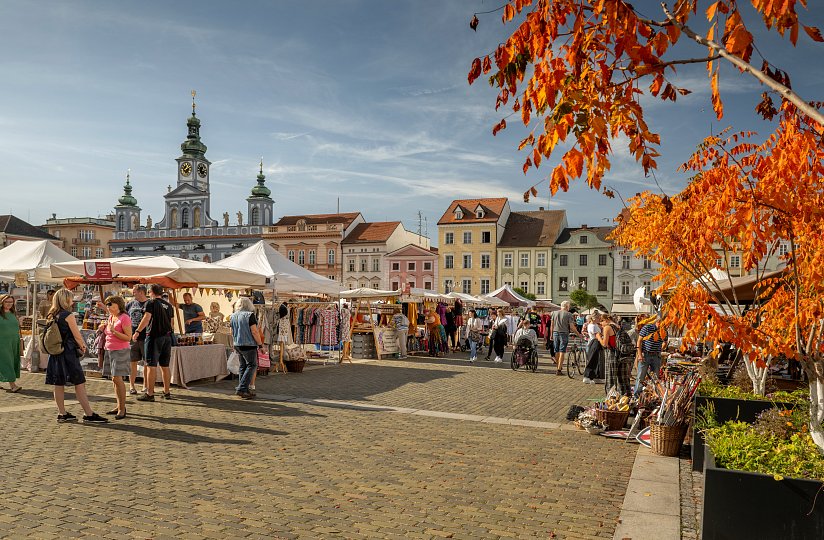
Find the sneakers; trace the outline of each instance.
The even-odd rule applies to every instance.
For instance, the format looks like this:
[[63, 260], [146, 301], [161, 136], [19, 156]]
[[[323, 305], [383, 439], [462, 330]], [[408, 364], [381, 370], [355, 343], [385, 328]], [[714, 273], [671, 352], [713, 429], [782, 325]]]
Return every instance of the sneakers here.
[[474, 363], [476, 359], [476, 357], [470, 357], [469, 360], [470, 363]]
[[166, 400], [170, 400], [171, 398], [171, 393], [169, 392], [164, 392], [163, 394], [163, 398]]
[[587, 377], [584, 377], [581, 381], [585, 384], [595, 384], [595, 381]]
[[146, 393], [142, 394], [135, 399], [138, 401], [153, 402], [156, 400], [155, 399], [154, 395], [150, 395], [150, 394]]
[[496, 356], [494, 360], [495, 363], [501, 363], [502, 361], [502, 359], [501, 358]]
[[83, 423], [107, 423], [108, 419], [105, 418], [94, 412], [91, 416], [83, 415]]
[[254, 396], [254, 395], [248, 392], [242, 392], [237, 394], [241, 399], [248, 400], [252, 399]]
[[57, 422], [60, 423], [76, 422], [77, 421], [77, 417], [68, 412], [67, 413], [63, 415], [59, 414], [57, 417]]

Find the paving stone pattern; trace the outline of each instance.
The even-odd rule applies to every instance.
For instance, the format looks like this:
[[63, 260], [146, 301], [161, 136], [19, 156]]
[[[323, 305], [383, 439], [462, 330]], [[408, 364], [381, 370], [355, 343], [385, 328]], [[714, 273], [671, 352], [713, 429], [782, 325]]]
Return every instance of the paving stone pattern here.
[[703, 474], [692, 471], [692, 464], [686, 445], [683, 449], [679, 462], [681, 519], [681, 540], [700, 540], [700, 522], [703, 485]]
[[[392, 412], [356, 410], [261, 397], [249, 402], [217, 392], [231, 389], [231, 381], [187, 390], [173, 389], [174, 400], [139, 403], [129, 398], [127, 420], [103, 425], [59, 424], [42, 375], [25, 374], [22, 394], [0, 393], [0, 428], [7, 471], [0, 487], [0, 537], [23, 538], [515, 538], [609, 538], [613, 535], [637, 447], [576, 431], [495, 424]], [[288, 394], [305, 398], [324, 398], [461, 413], [561, 422], [570, 404], [601, 389], [547, 373], [515, 373], [508, 369], [416, 360], [407, 362], [389, 361], [311, 369], [301, 374], [277, 374], [257, 380], [258, 395]], [[92, 380], [87, 386], [99, 413], [111, 408], [111, 384]], [[78, 404], [68, 408], [80, 416]]]

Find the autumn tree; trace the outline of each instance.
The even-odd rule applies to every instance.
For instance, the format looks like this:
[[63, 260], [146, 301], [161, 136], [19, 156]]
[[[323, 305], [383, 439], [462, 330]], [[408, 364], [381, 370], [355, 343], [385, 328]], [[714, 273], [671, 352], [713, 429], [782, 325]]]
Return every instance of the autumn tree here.
[[[751, 133], [708, 137], [683, 168], [694, 175], [684, 191], [673, 197], [646, 192], [631, 199], [613, 236], [617, 242], [662, 264], [658, 278], [668, 298], [663, 311], [663, 324], [682, 328], [687, 343], [705, 340], [731, 342], [743, 353], [755, 393], [763, 394], [770, 360], [780, 354], [800, 361], [810, 382], [811, 434], [817, 445], [824, 450], [824, 343], [824, 149], [815, 124], [787, 103], [783, 108], [778, 129], [761, 144], [753, 143]], [[731, 278], [716, 277], [718, 249], [739, 254], [743, 270], [751, 273], [755, 294], [749, 303], [738, 297]], [[787, 266], [777, 275], [765, 274], [765, 258], [777, 255], [779, 244], [789, 242], [789, 250], [780, 257]]]
[[[640, 99], [647, 94], [670, 102], [691, 91], [678, 87], [671, 79], [679, 65], [706, 63], [712, 92], [712, 105], [719, 120], [723, 115], [723, 104], [718, 87], [722, 62], [758, 80], [766, 88], [755, 110], [766, 119], [774, 117], [784, 99], [792, 103], [800, 113], [816, 122], [815, 128], [821, 134], [824, 115], [791, 90], [790, 76], [764, 59], [760, 68], [751, 63], [755, 44], [736, 0], [721, 0], [703, 4], [702, 13], [710, 23], [708, 31], [702, 36], [690, 26], [699, 9], [699, 0], [677, 0], [671, 7], [661, 2], [657, 20], [643, 16], [635, 5], [642, 4], [645, 10], [650, 4], [608, 0], [510, 0], [501, 9], [504, 24], [518, 24], [508, 39], [488, 55], [474, 59], [468, 77], [470, 85], [483, 74], [498, 92], [495, 108], [507, 107], [519, 117], [530, 133], [519, 143], [519, 150], [528, 149], [523, 168], [524, 173], [551, 157], [559, 147], [566, 151], [548, 176], [550, 193], [568, 189], [571, 180], [584, 177], [591, 188], [613, 195], [601, 182], [609, 168], [613, 142], [621, 138], [647, 174], [656, 167], [660, 137], [649, 129]], [[784, 36], [795, 46], [802, 32], [814, 41], [824, 41], [818, 29], [801, 23], [796, 8], [806, 6], [806, 0], [751, 0], [765, 27]], [[673, 56], [673, 45], [686, 40], [693, 42], [705, 53], [696, 57]], [[493, 135], [507, 126], [505, 117], [492, 128]], [[534, 186], [524, 194], [526, 200], [538, 192]], [[475, 15], [470, 24], [475, 29], [480, 21]]]

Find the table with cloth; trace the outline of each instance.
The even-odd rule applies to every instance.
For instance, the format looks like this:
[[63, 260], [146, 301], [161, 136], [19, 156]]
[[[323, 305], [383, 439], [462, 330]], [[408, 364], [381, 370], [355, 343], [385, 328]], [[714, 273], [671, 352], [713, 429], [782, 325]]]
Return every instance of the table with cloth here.
[[228, 376], [226, 347], [222, 344], [212, 344], [194, 346], [172, 347], [170, 367], [171, 373], [171, 383], [187, 389], [186, 383], [196, 380], [214, 377], [216, 381], [224, 379]]

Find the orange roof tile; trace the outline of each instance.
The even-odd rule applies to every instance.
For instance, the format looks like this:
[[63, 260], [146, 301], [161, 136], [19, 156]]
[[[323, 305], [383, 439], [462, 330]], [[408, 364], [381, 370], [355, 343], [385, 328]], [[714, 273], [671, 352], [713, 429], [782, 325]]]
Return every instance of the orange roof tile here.
[[275, 226], [284, 226], [295, 225], [301, 219], [305, 220], [307, 224], [343, 223], [347, 226], [359, 216], [361, 212], [353, 212], [349, 213], [321, 214], [282, 216]]
[[358, 224], [346, 238], [341, 242], [344, 244], [363, 243], [386, 242], [402, 222], [398, 221], [392, 221], [390, 222], [380, 222], [362, 223]]
[[[438, 225], [448, 224], [471, 223], [488, 223], [498, 221], [508, 201], [508, 198], [489, 198], [485, 199], [477, 199], [453, 200], [449, 207], [438, 222]], [[485, 214], [483, 218], [476, 218], [475, 211], [479, 204], [484, 210]], [[463, 213], [463, 218], [458, 220], [455, 215], [455, 211], [459, 205]]]

